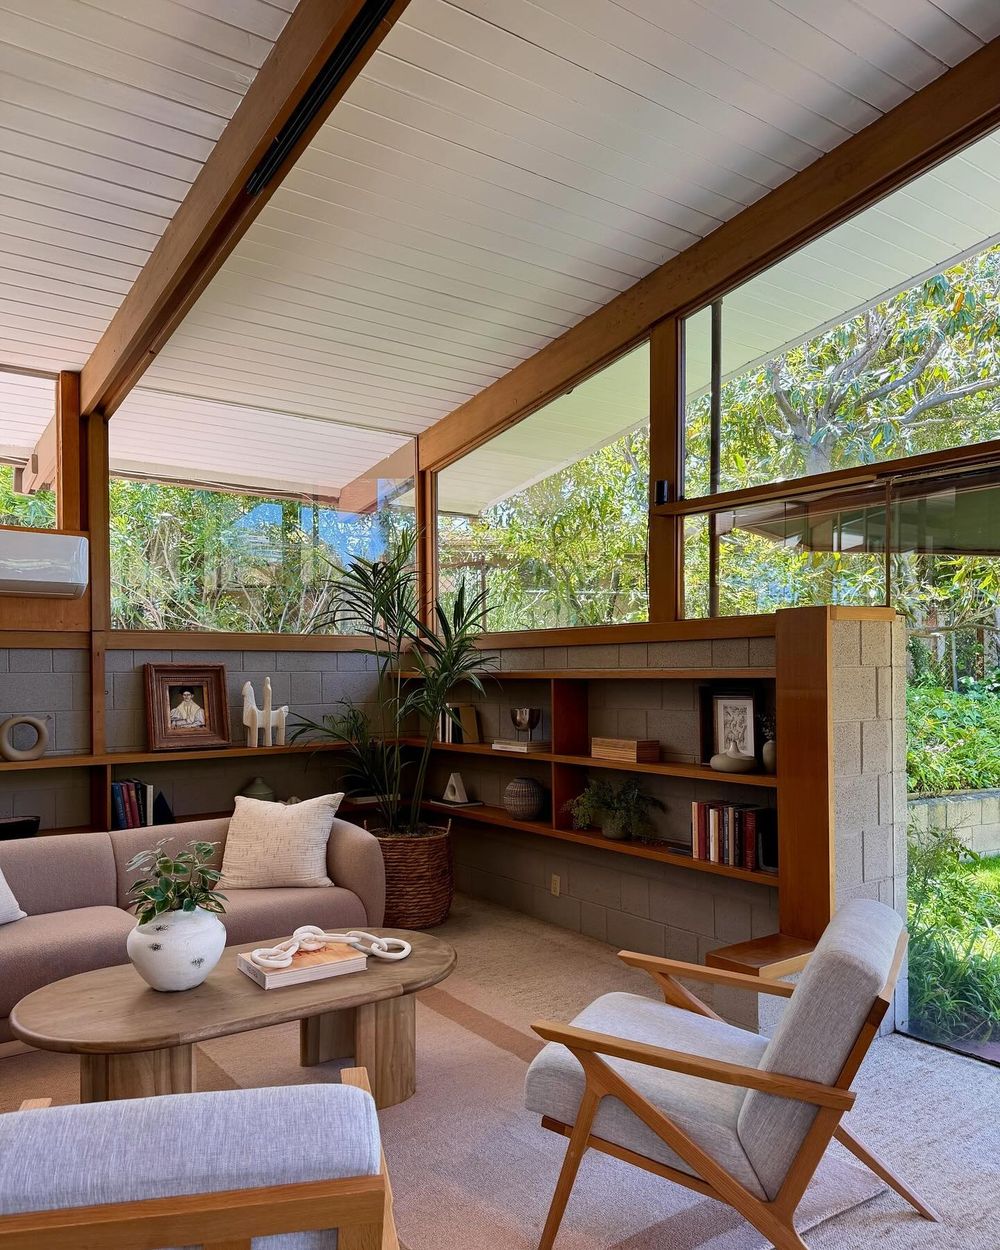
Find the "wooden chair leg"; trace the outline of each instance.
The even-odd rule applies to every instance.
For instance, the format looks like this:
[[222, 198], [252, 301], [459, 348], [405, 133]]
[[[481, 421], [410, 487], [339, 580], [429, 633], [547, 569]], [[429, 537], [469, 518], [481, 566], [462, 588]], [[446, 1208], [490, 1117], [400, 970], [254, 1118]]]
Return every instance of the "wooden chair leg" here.
[[891, 1171], [884, 1161], [870, 1151], [847, 1129], [839, 1124], [833, 1135], [866, 1166], [905, 1200], [925, 1219], [932, 1222], [940, 1222], [940, 1216], [922, 1201], [902, 1180]]
[[582, 1159], [586, 1151], [591, 1128], [602, 1096], [595, 1092], [588, 1083], [577, 1116], [540, 1240], [538, 1250], [552, 1250]]

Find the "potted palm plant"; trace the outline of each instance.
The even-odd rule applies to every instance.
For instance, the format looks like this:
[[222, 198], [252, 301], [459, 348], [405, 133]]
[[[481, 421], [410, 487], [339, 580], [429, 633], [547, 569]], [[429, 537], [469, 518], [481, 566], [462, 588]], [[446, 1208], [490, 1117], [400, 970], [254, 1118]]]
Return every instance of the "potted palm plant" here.
[[453, 892], [449, 829], [429, 824], [424, 817], [426, 779], [436, 733], [453, 685], [466, 680], [479, 694], [486, 694], [476, 670], [489, 666], [474, 644], [485, 619], [485, 592], [468, 597], [463, 582], [448, 609], [438, 600], [434, 606], [434, 629], [423, 622], [418, 611], [418, 586], [414, 558], [416, 533], [405, 530], [382, 560], [353, 559], [341, 577], [335, 609], [316, 623], [321, 630], [335, 623], [339, 630], [361, 635], [366, 641], [353, 651], [372, 657], [377, 687], [374, 713], [346, 699], [339, 702], [337, 711], [318, 722], [300, 717], [291, 737], [338, 742], [346, 749], [350, 792], [372, 796], [376, 815], [370, 829], [381, 845], [386, 872], [386, 924], [393, 927], [424, 928], [441, 923], [449, 913]]

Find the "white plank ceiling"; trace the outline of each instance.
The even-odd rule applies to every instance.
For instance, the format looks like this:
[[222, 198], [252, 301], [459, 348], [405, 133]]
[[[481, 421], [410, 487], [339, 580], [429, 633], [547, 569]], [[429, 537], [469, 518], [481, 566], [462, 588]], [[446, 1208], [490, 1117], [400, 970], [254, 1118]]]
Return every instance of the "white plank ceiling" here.
[[56, 371], [82, 367], [223, 130], [287, 20], [289, 4], [251, 0], [7, 0], [0, 0], [0, 364]]
[[[157, 391], [411, 435], [430, 425], [617, 294], [1000, 34], [998, 0], [577, 0], [415, 0], [144, 379]], [[10, 310], [0, 298], [0, 336], [9, 362], [75, 367], [97, 325], [110, 314], [190, 177], [240, 94], [235, 79], [253, 72], [284, 14], [262, 0], [225, 0], [224, 14], [207, 0], [146, 0], [129, 29], [134, 40], [150, 40], [140, 78], [129, 58], [143, 51], [117, 28], [114, 81], [84, 97], [123, 113], [129, 143], [170, 155], [172, 164], [82, 144], [91, 131], [125, 143], [113, 127], [90, 120], [86, 134], [35, 135], [36, 159], [65, 178], [73, 151], [86, 153], [79, 187], [86, 225], [62, 220], [71, 207], [55, 174], [47, 174], [45, 236], [14, 235], [14, 260], [30, 273], [29, 296]], [[34, 0], [34, 17], [27, 0], [0, 0], [19, 30], [34, 30], [35, 45], [0, 28], [3, 55], [58, 62], [45, 79], [21, 67], [17, 113], [51, 117], [77, 65], [39, 43], [46, 21], [59, 34], [85, 11], [92, 27], [132, 13], [128, 0]], [[54, 289], [55, 272], [35, 273], [53, 250], [81, 273], [81, 292]], [[23, 167], [0, 164], [19, 203], [35, 193]], [[186, 60], [174, 65], [160, 45], [187, 20]], [[582, 447], [605, 441], [623, 414], [613, 411], [606, 432], [581, 427]], [[110, 271], [93, 277], [92, 250]], [[4, 132], [22, 136], [27, 123], [6, 123]], [[60, 127], [77, 117], [63, 101]], [[147, 89], [157, 103], [132, 108]], [[106, 204], [96, 193], [107, 184], [116, 192]], [[0, 149], [0, 162], [27, 159]]]

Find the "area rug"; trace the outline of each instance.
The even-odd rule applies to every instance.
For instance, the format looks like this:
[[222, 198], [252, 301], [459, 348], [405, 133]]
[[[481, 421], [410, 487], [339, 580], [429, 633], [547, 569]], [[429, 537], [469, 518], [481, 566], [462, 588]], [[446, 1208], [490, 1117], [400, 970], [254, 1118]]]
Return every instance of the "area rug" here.
[[[410, 1101], [380, 1113], [401, 1238], [408, 1250], [535, 1250], [566, 1142], [540, 1128], [537, 1118], [522, 1109], [525, 1068], [541, 1045], [528, 1026], [539, 1014], [567, 1016], [595, 995], [613, 987], [650, 991], [646, 982], [616, 962], [607, 946], [491, 908], [487, 918], [475, 907], [461, 906], [446, 932], [459, 949], [459, 970], [444, 984], [421, 995], [418, 1008], [418, 1092]], [[769, 1244], [725, 1206], [592, 1152], [585, 1161], [560, 1234], [559, 1250], [758, 1250]], [[299, 1068], [297, 1025], [283, 1025], [256, 1033], [220, 1039], [196, 1048], [198, 1088], [212, 1089], [338, 1080], [338, 1064]], [[0, 1105], [9, 1110], [25, 1097], [47, 1095], [63, 1103], [77, 1098], [77, 1068], [73, 1057], [35, 1052], [0, 1061]], [[867, 1173], [840, 1158], [829, 1159], [799, 1209], [801, 1231], [879, 1195], [883, 1187]], [[497, 926], [489, 933], [480, 928], [484, 918]]]

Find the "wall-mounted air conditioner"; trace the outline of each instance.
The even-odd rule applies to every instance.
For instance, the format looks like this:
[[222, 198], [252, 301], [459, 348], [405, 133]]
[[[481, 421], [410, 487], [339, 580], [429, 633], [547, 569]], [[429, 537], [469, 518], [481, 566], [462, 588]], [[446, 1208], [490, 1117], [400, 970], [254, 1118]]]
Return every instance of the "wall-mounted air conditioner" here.
[[0, 531], [0, 595], [35, 596], [66, 598], [80, 598], [84, 593], [88, 583], [89, 552], [87, 538], [75, 535], [9, 529]]

